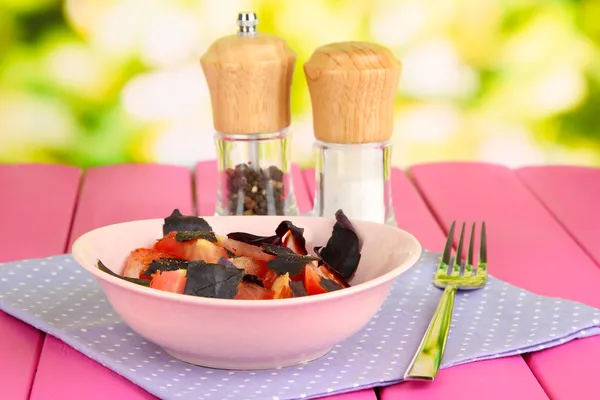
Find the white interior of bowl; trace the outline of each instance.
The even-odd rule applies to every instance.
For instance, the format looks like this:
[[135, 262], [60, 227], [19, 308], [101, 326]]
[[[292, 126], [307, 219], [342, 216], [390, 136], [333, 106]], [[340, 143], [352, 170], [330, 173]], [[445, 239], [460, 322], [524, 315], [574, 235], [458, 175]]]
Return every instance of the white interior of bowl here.
[[[110, 269], [120, 274], [124, 266], [124, 262], [131, 251], [140, 247], [151, 247], [162, 235], [163, 218], [130, 222], [107, 226], [89, 232], [81, 236], [73, 245], [73, 252], [77, 259], [88, 270], [95, 269], [98, 258]], [[351, 221], [362, 243], [361, 256], [359, 267], [354, 277], [350, 282], [352, 286], [375, 279], [401, 266], [401, 271], [396, 271], [398, 275], [415, 263], [420, 254], [421, 248], [419, 242], [410, 233], [390, 226], [364, 221]], [[273, 235], [275, 229], [282, 220], [287, 219], [298, 226], [304, 228], [304, 235], [307, 241], [307, 249], [312, 252], [314, 246], [325, 246], [331, 235], [336, 219], [330, 218], [262, 216], [232, 216], [230, 217], [204, 217], [216, 233], [224, 236], [230, 232], [241, 231], [261, 235]]]

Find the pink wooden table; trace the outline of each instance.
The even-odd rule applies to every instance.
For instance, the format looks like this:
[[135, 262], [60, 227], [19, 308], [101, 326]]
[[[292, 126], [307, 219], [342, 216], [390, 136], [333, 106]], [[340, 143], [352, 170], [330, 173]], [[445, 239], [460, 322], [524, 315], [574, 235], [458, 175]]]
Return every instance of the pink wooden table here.
[[[415, 166], [406, 173], [395, 169], [392, 176], [395, 210], [399, 226], [415, 234], [425, 248], [439, 251], [443, 245], [445, 229], [453, 219], [470, 221], [486, 219], [488, 226], [490, 271], [497, 277], [535, 292], [572, 299], [600, 308], [600, 212], [596, 212], [600, 190], [600, 170], [574, 167], [532, 167], [514, 171], [497, 165], [473, 163], [441, 163]], [[159, 165], [123, 165], [94, 168], [84, 173], [77, 168], [54, 165], [0, 165], [0, 262], [53, 255], [68, 252], [74, 239], [83, 232], [103, 225], [137, 219], [163, 217], [175, 207], [188, 214], [211, 215], [214, 210], [216, 183], [216, 163], [199, 163], [193, 174], [183, 167]], [[367, 390], [329, 398], [342, 400], [393, 400], [457, 399], [464, 400], [532, 400], [545, 399], [568, 400], [600, 399], [600, 385], [597, 374], [600, 357], [600, 336], [575, 341], [559, 347], [528, 355], [474, 363], [443, 370], [433, 384], [405, 383], [375, 391]], [[56, 339], [0, 312], [0, 399], [15, 400], [30, 398], [36, 400], [154, 399], [151, 395]], [[314, 179], [311, 171], [294, 169], [294, 184], [300, 208], [304, 212], [311, 208]], [[559, 275], [555, 273], [566, 269], [571, 273]], [[534, 278], [543, 271], [544, 280]]]

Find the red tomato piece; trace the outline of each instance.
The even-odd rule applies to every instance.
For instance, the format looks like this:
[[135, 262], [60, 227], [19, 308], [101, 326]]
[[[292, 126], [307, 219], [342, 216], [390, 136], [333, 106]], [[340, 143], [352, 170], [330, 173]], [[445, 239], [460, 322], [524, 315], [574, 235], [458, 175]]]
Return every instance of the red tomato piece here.
[[187, 279], [186, 275], [187, 271], [183, 269], [179, 270], [173, 271], [158, 271], [150, 283], [150, 287], [159, 290], [175, 293], [183, 294], [185, 287]]
[[270, 294], [268, 289], [265, 288], [253, 283], [241, 282], [238, 286], [238, 291], [234, 299], [245, 300], [255, 300], [268, 299]]
[[271, 297], [274, 299], [281, 299], [294, 297], [290, 285], [290, 279], [289, 274], [286, 273], [285, 275], [280, 275], [274, 282], [272, 286], [271, 293]]
[[263, 279], [263, 283], [266, 289], [271, 289], [275, 281], [278, 277], [277, 273], [269, 269], [268, 270], [268, 271]]
[[324, 264], [321, 264], [318, 268], [318, 272], [324, 277], [334, 281], [339, 284], [344, 288], [347, 288], [351, 286], [346, 282], [344, 278], [343, 278], [334, 270], [328, 266]]
[[328, 292], [320, 285], [321, 276], [317, 270], [312, 263], [308, 264], [304, 267], [304, 286], [306, 290], [308, 295], [315, 295], [324, 293]]
[[288, 230], [284, 236], [283, 235], [282, 241], [283, 247], [286, 247], [290, 249], [296, 253], [301, 255], [305, 255], [307, 254], [301, 247], [297, 242], [292, 234], [292, 230]]
[[257, 261], [262, 261], [266, 262], [271, 260], [275, 258], [275, 256], [266, 253], [262, 251], [260, 247], [238, 241], [222, 236], [217, 235], [218, 243], [221, 246], [232, 253], [236, 256], [248, 257], [253, 259]]
[[244, 269], [246, 274], [250, 274], [255, 275], [262, 279], [264, 279], [267, 274], [270, 270], [266, 265], [266, 262], [262, 261], [258, 261], [248, 257], [242, 257], [231, 258], [230, 260], [237, 268]]
[[221, 257], [228, 257], [225, 249], [205, 239], [198, 239], [182, 242], [178, 242], [175, 237], [177, 232], [171, 232], [157, 242], [154, 247], [158, 250], [170, 254], [171, 256], [191, 261], [202, 260], [208, 263], [217, 263]]
[[171, 256], [164, 252], [155, 249], [139, 248], [132, 251], [126, 260], [126, 264], [123, 272], [123, 276], [133, 278], [150, 279], [152, 278], [143, 276], [144, 273], [152, 261], [162, 258], [170, 258]]

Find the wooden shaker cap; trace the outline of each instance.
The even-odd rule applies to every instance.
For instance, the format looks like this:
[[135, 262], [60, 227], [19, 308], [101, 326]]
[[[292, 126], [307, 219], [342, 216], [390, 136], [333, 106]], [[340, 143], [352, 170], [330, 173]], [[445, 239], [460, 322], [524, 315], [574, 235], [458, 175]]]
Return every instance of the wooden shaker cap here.
[[331, 143], [357, 144], [379, 142], [389, 140], [393, 132], [393, 116], [394, 100], [401, 71], [401, 64], [389, 49], [378, 44], [363, 42], [340, 42], [325, 45], [317, 48], [311, 57], [303, 66], [311, 98], [314, 130], [316, 139]]
[[230, 35], [216, 40], [201, 58], [200, 62], [210, 91], [214, 126], [217, 132], [235, 134], [253, 134], [278, 131], [289, 126], [291, 122], [290, 109], [290, 93], [292, 78], [297, 55], [289, 48], [284, 40], [276, 36], [260, 33], [250, 35]]

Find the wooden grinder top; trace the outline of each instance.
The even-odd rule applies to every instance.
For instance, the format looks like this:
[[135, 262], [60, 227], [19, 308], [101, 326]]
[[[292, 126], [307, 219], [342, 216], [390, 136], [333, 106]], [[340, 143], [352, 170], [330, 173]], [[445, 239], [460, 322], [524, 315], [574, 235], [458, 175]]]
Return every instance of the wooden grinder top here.
[[401, 64], [389, 49], [378, 44], [362, 42], [338, 42], [318, 47], [304, 66], [304, 70], [311, 98], [315, 138], [323, 142], [350, 144], [371, 143], [389, 140], [393, 132], [393, 107], [401, 70]]
[[239, 34], [219, 38], [208, 49], [200, 60], [210, 93], [212, 106], [214, 127], [218, 132], [234, 134], [254, 134], [278, 131], [289, 126], [291, 122], [290, 109], [290, 90], [297, 55], [289, 48], [284, 40], [275, 36], [256, 32], [257, 19], [254, 13], [240, 13], [238, 17]]

